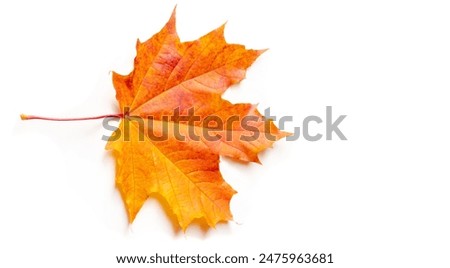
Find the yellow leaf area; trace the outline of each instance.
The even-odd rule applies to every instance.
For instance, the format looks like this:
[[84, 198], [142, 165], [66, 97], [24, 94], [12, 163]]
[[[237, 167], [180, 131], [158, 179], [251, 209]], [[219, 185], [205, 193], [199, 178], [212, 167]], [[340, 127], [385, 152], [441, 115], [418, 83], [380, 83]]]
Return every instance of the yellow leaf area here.
[[119, 126], [108, 142], [106, 149], [112, 150], [116, 160], [116, 184], [122, 195], [130, 222], [134, 220], [145, 201], [153, 194], [158, 194], [165, 199], [183, 231], [195, 219], [204, 219], [209, 226], [214, 227], [218, 222], [231, 220], [230, 201], [235, 192], [224, 180], [219, 170], [219, 156], [225, 156], [244, 162], [259, 162], [258, 153], [271, 146], [277, 140], [290, 134], [278, 130], [272, 122], [266, 119], [259, 113], [254, 105], [242, 103], [234, 104], [222, 99], [222, 94], [232, 85], [238, 83], [245, 78], [246, 69], [265, 51], [261, 50], [249, 50], [241, 45], [227, 43], [224, 38], [224, 25], [193, 42], [180, 42], [175, 26], [175, 10], [170, 19], [161, 31], [145, 42], [137, 42], [137, 55], [134, 61], [134, 69], [130, 74], [124, 76], [113, 72], [113, 83], [116, 90], [116, 97], [124, 114]]

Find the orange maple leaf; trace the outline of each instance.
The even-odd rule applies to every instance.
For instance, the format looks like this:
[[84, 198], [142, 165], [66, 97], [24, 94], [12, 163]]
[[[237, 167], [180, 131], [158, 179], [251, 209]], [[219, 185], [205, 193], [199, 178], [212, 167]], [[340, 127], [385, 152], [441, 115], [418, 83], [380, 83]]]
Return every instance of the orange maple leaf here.
[[112, 150], [116, 160], [116, 184], [124, 200], [130, 222], [132, 222], [146, 200], [152, 193], [160, 194], [168, 203], [183, 230], [196, 218], [204, 218], [209, 226], [215, 226], [218, 221], [229, 221], [232, 217], [229, 205], [231, 198], [236, 192], [224, 180], [219, 170], [219, 155], [226, 156], [245, 162], [259, 162], [257, 154], [269, 147], [277, 140], [289, 134], [278, 130], [273, 123], [263, 118], [254, 105], [248, 104], [232, 104], [221, 97], [226, 89], [244, 79], [247, 69], [265, 50], [249, 50], [241, 45], [227, 43], [224, 38], [224, 25], [193, 42], [180, 42], [176, 31], [175, 9], [170, 19], [161, 31], [142, 44], [138, 39], [136, 47], [137, 55], [134, 61], [134, 69], [130, 74], [125, 76], [113, 73], [113, 83], [116, 90], [116, 97], [124, 116], [116, 130], [106, 145], [106, 149]]

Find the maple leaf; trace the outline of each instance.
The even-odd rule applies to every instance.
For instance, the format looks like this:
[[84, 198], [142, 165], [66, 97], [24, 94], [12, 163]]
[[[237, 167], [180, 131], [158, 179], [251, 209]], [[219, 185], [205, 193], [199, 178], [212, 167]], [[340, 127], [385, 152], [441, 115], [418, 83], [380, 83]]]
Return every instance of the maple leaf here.
[[[232, 197], [236, 192], [224, 180], [219, 170], [219, 155], [225, 156], [246, 162], [259, 162], [257, 154], [270, 146], [277, 140], [288, 135], [288, 133], [280, 131], [257, 111], [255, 106], [250, 104], [232, 104], [221, 97], [226, 89], [244, 79], [247, 69], [265, 50], [248, 50], [243, 45], [229, 44], [224, 39], [224, 25], [192, 42], [181, 42], [177, 34], [174, 10], [170, 19], [161, 31], [142, 44], [138, 39], [136, 47], [137, 53], [134, 63], [134, 70], [128, 75], [113, 74], [113, 82], [120, 108], [124, 112], [124, 116], [105, 148], [113, 151], [116, 161], [116, 184], [124, 200], [130, 223], [134, 220], [145, 201], [153, 194], [160, 194], [168, 203], [183, 230], [195, 219], [204, 218], [209, 226], [215, 226], [218, 222], [232, 219], [229, 205]], [[245, 117], [253, 119], [251, 129], [240, 124]], [[218, 126], [217, 119], [227, 122], [234, 117], [238, 123]], [[259, 134], [255, 139], [242, 139], [243, 136], [250, 137]], [[140, 118], [147, 118], [150, 120], [135, 120]], [[194, 117], [198, 119], [194, 122], [190, 121]], [[191, 138], [192, 134], [199, 139]], [[185, 120], [177, 120], [184, 116]], [[174, 116], [174, 110], [179, 117]], [[205, 130], [209, 135], [205, 137]]]
[[224, 156], [244, 162], [259, 162], [258, 153], [272, 146], [274, 142], [290, 134], [279, 130], [272, 121], [265, 118], [258, 112], [255, 105], [243, 103], [233, 104], [223, 99], [222, 95], [231, 85], [239, 83], [245, 77], [246, 69], [266, 50], [255, 50], [247, 49], [242, 45], [226, 43], [224, 36], [224, 25], [192, 42], [181, 42], [176, 32], [175, 11], [163, 29], [144, 43], [138, 41], [136, 46], [137, 52], [134, 62], [134, 70], [128, 75], [120, 75], [113, 72], [113, 83], [122, 113], [89, 117], [67, 118], [46, 117], [21, 114], [21, 120], [30, 120], [34, 119], [56, 121], [92, 120], [111, 117], [121, 118], [121, 121], [106, 145], [106, 149], [112, 151], [116, 161], [116, 185], [120, 192], [124, 201], [130, 223], [134, 220], [145, 201], [153, 194], [159, 194], [167, 201], [183, 231], [194, 219], [204, 218], [208, 225], [213, 227], [220, 221], [231, 220], [230, 201], [235, 192], [224, 180], [219, 170], [219, 157]]

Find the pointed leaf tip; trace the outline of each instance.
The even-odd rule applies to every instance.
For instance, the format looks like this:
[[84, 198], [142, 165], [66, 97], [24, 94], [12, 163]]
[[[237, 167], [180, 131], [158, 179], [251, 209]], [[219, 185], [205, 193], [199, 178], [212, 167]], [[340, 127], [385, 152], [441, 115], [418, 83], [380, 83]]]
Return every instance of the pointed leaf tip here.
[[166, 24], [167, 29], [171, 32], [175, 32], [176, 30], [176, 10], [177, 6], [175, 6], [172, 12], [171, 16], [169, 20]]

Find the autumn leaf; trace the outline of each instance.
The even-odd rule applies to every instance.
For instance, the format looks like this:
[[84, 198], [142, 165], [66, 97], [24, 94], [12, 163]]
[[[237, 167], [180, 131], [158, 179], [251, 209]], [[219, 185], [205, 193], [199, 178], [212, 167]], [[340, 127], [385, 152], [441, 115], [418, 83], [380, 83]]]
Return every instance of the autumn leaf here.
[[222, 94], [231, 86], [238, 83], [245, 78], [246, 71], [265, 50], [257, 50], [247, 49], [242, 45], [226, 43], [224, 36], [225, 24], [193, 42], [181, 42], [177, 34], [174, 9], [173, 14], [161, 31], [143, 43], [138, 41], [136, 45], [137, 54], [134, 60], [134, 69], [129, 75], [121, 75], [114, 72], [112, 78], [121, 113], [96, 117], [63, 119], [21, 115], [23, 120], [36, 119], [63, 121], [94, 119], [109, 117], [121, 117], [119, 125], [107, 143], [106, 149], [112, 151], [116, 161], [116, 185], [122, 195], [130, 223], [133, 221], [146, 200], [152, 195], [157, 194], [164, 198], [175, 215], [180, 226], [184, 231], [194, 219], [203, 218], [209, 226], [214, 227], [218, 222], [231, 220], [230, 200], [236, 192], [223, 178], [219, 170], [220, 156], [225, 156], [242, 162], [259, 162], [258, 153], [272, 146], [274, 142], [290, 134], [281, 131], [269, 120], [263, 117], [258, 111], [255, 105], [243, 103], [233, 104], [223, 99]]
[[[259, 162], [257, 154], [288, 134], [278, 130], [271, 122], [264, 119], [253, 104], [232, 104], [221, 97], [226, 89], [244, 79], [247, 69], [265, 50], [248, 50], [243, 45], [229, 44], [224, 39], [224, 25], [192, 42], [181, 42], [177, 34], [174, 11], [170, 19], [161, 31], [142, 44], [138, 41], [136, 47], [137, 55], [134, 61], [134, 69], [130, 74], [125, 76], [113, 73], [113, 82], [120, 107], [126, 114], [116, 131], [106, 146], [107, 150], [112, 150], [116, 159], [116, 184], [123, 197], [130, 221], [134, 220], [141, 207], [151, 194], [159, 194], [166, 200], [176, 216], [180, 225], [184, 230], [195, 218], [204, 218], [210, 226], [215, 226], [218, 221], [229, 221], [232, 217], [229, 204], [232, 197], [236, 192], [225, 182], [219, 170], [219, 155], [226, 156], [242, 161]], [[225, 123], [233, 116], [238, 119], [238, 124], [244, 117], [254, 117], [253, 131], [260, 134], [258, 138], [248, 141], [240, 137], [250, 137], [252, 133], [237, 124], [221, 127], [205, 125], [205, 120], [221, 118]], [[195, 115], [199, 119], [194, 123], [177, 120], [173, 117], [174, 111], [191, 118]], [[199, 139], [182, 139], [176, 137], [175, 127], [181, 137], [188, 137], [189, 128]], [[156, 139], [149, 136], [150, 131], [154, 137], [168, 136], [163, 140]], [[142, 123], [135, 118], [151, 118]], [[208, 132], [210, 139], [203, 135], [206, 127]], [[272, 139], [262, 134], [271, 134]]]

